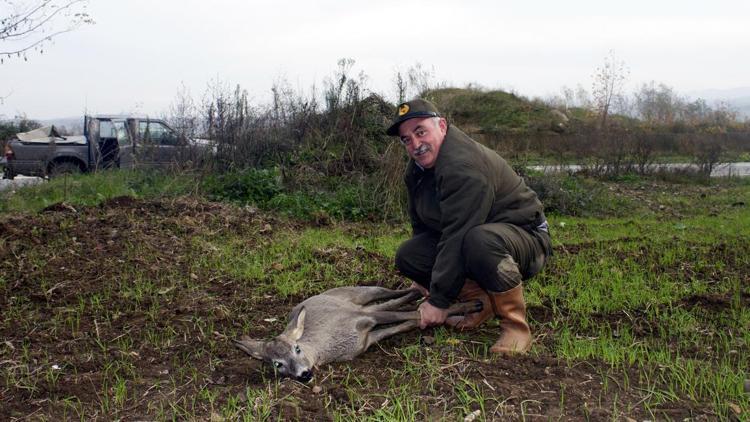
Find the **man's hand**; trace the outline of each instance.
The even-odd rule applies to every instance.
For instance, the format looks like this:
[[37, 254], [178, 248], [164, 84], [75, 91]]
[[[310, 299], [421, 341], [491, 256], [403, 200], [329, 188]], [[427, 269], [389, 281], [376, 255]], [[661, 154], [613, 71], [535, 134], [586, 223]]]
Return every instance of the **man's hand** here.
[[411, 285], [410, 285], [409, 289], [416, 289], [421, 293], [423, 297], [428, 298], [429, 296], [429, 291], [419, 283], [412, 281]]
[[420, 323], [420, 328], [424, 329], [430, 326], [440, 325], [443, 324], [447, 317], [448, 313], [447, 309], [442, 309], [434, 306], [426, 301], [419, 306], [419, 310], [421, 318]]

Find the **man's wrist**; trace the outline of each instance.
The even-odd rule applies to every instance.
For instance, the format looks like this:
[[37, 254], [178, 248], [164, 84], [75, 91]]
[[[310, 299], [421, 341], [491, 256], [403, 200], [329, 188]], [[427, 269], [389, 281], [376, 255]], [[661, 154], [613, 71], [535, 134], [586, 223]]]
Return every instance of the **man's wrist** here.
[[447, 309], [450, 305], [450, 303], [446, 300], [445, 300], [441, 297], [435, 296], [434, 293], [430, 292], [430, 297], [427, 301], [432, 305], [437, 308], [443, 309]]

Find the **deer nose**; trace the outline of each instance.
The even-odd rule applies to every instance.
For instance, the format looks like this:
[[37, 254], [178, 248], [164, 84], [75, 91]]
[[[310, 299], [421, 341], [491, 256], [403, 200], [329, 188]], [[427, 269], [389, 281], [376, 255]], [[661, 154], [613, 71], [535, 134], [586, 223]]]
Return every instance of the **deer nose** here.
[[313, 374], [312, 370], [304, 370], [297, 378], [298, 380], [302, 382], [308, 382], [312, 379], [313, 375]]

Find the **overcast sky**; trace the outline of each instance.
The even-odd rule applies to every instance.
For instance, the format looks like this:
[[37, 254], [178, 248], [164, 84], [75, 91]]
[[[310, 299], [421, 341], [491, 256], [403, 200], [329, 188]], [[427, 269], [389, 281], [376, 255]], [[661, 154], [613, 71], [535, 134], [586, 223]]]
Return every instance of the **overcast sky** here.
[[680, 93], [750, 87], [750, 0], [732, 0], [524, 1], [365, 1], [135, 0], [90, 0], [88, 10], [97, 23], [61, 36], [40, 55], [31, 53], [27, 62], [15, 59], [0, 65], [0, 97], [7, 96], [0, 107], [0, 116], [11, 117], [20, 113], [39, 119], [70, 117], [90, 113], [126, 113], [163, 114], [183, 84], [198, 99], [212, 80], [245, 88], [256, 102], [266, 102], [273, 82], [283, 79], [302, 91], [332, 75], [340, 58], [354, 58], [356, 72], [363, 71], [368, 77], [368, 88], [394, 99], [393, 77], [397, 69], [405, 70], [416, 63], [434, 71], [436, 81], [458, 86], [473, 82], [487, 88], [511, 89], [520, 95], [545, 97], [560, 93], [563, 86], [591, 88], [592, 75], [610, 50], [629, 67], [629, 88], [652, 80], [669, 85]]

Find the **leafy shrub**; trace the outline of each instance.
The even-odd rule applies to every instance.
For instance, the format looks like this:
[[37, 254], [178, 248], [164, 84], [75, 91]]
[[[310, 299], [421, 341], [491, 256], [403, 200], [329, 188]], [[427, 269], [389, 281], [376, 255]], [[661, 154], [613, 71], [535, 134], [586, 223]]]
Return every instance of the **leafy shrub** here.
[[545, 213], [576, 216], [611, 215], [622, 215], [632, 208], [632, 204], [622, 198], [616, 197], [608, 192], [603, 185], [581, 177], [558, 174], [535, 174], [526, 177], [526, 183], [535, 191], [545, 207]]
[[383, 212], [374, 202], [371, 195], [366, 194], [367, 188], [363, 184], [344, 186], [340, 187], [332, 192], [325, 192], [321, 191], [313, 192], [298, 191], [279, 194], [267, 203], [267, 207], [290, 217], [308, 221], [328, 222], [332, 219], [339, 220], [356, 220], [372, 219], [380, 216]]
[[203, 188], [211, 200], [240, 202], [245, 203], [255, 203], [261, 207], [283, 191], [280, 174], [278, 168], [264, 169], [248, 168], [246, 169], [219, 174], [210, 174], [203, 182]]
[[290, 217], [307, 221], [327, 222], [331, 220], [354, 220], [375, 219], [383, 216], [385, 211], [376, 204], [376, 200], [366, 179], [354, 181], [334, 177], [322, 178], [315, 184], [305, 183], [298, 185], [295, 180], [290, 180], [287, 188], [282, 181], [281, 173], [278, 168], [266, 169], [249, 168], [244, 170], [210, 175], [203, 181], [203, 189], [209, 199], [219, 201], [229, 201], [241, 203], [252, 203], [263, 209], [273, 210]]

